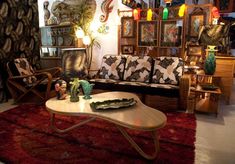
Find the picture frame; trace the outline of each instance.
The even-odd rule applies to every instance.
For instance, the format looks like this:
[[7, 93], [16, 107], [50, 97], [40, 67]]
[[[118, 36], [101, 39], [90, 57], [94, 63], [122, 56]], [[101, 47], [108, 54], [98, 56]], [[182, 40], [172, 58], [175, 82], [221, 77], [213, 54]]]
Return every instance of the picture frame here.
[[154, 47], [158, 46], [158, 40], [157, 42], [158, 35], [157, 30], [158, 32], [158, 21], [139, 21], [138, 24], [138, 36], [137, 38], [138, 42], [138, 46], [141, 47], [141, 46], [143, 47], [150, 46]]
[[193, 45], [189, 45], [188, 47], [187, 54], [190, 55], [198, 56], [202, 56], [203, 52], [203, 46]]
[[193, 12], [190, 14], [189, 15], [189, 29], [188, 31], [189, 37], [196, 38], [198, 37], [199, 33], [200, 27], [206, 24], [206, 13], [202, 10], [204, 9], [195, 8]]
[[134, 54], [134, 45], [121, 45], [121, 53], [124, 54]]
[[160, 29], [161, 27], [160, 34], [161, 34], [160, 39], [160, 47], [181, 47], [182, 45], [182, 26], [182, 20], [163, 20], [162, 19]]
[[121, 37], [124, 38], [131, 38], [135, 37], [135, 22], [133, 17], [122, 17], [121, 20]]
[[69, 49], [62, 49], [62, 68], [63, 74], [61, 75], [65, 78], [72, 78], [77, 77], [82, 78], [87, 76], [88, 74], [87, 56], [86, 49], [84, 48], [73, 48]]

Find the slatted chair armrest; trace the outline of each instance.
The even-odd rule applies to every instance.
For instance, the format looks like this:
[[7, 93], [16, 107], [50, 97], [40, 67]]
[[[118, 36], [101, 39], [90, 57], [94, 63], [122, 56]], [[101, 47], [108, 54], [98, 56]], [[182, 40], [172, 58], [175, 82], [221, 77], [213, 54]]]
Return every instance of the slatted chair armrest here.
[[185, 110], [187, 109], [187, 103], [188, 97], [190, 93], [191, 78], [190, 75], [183, 75], [180, 79], [179, 86], [180, 92], [179, 90], [180, 95], [179, 104], [180, 102], [180, 107]]
[[50, 68], [39, 70], [35, 70], [36, 73], [44, 72], [48, 72], [52, 74], [53, 78], [55, 76], [59, 76], [61, 74], [62, 70], [62, 68], [60, 67], [52, 67], [54, 68]]

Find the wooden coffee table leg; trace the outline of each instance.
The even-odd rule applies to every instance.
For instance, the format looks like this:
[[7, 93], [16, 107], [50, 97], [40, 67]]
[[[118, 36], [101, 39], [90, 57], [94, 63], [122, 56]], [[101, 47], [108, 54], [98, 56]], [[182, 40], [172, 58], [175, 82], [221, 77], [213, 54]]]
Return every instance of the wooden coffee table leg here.
[[69, 131], [75, 128], [87, 123], [92, 121], [95, 120], [95, 117], [90, 118], [78, 123], [78, 124], [73, 125], [70, 127], [64, 129], [60, 129], [56, 127], [55, 122], [55, 115], [54, 113], [50, 113], [50, 120], [51, 128], [55, 131], [59, 133], [64, 133]]
[[122, 134], [128, 141], [136, 150], [139, 154], [145, 158], [150, 160], [154, 159], [159, 151], [160, 147], [159, 146], [159, 141], [158, 139], [156, 129], [155, 131], [151, 131], [151, 133], [153, 138], [155, 150], [156, 151], [152, 154], [154, 155], [149, 155], [144, 152], [138, 145], [130, 136], [122, 127], [117, 125], [117, 127], [120, 131]]

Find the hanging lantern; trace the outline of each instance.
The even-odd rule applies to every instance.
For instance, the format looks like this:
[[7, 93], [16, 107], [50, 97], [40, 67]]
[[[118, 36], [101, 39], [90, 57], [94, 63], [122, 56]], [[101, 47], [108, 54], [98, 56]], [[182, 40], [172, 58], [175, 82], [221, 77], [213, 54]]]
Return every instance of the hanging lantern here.
[[168, 18], [168, 14], [169, 12], [167, 7], [166, 6], [163, 10], [163, 17], [162, 18], [163, 20], [167, 20]]
[[139, 20], [140, 16], [140, 12], [139, 9], [135, 9], [134, 8], [133, 13], [134, 20]]
[[83, 44], [85, 45], [89, 45], [91, 42], [91, 40], [89, 36], [87, 35], [83, 37]]
[[148, 9], [147, 14], [147, 21], [152, 21], [152, 10], [150, 9]]
[[186, 6], [184, 3], [183, 5], [181, 5], [178, 13], [179, 17], [183, 17], [185, 12]]
[[217, 7], [213, 7], [211, 11], [213, 17], [218, 19], [220, 16], [220, 15], [219, 11]]

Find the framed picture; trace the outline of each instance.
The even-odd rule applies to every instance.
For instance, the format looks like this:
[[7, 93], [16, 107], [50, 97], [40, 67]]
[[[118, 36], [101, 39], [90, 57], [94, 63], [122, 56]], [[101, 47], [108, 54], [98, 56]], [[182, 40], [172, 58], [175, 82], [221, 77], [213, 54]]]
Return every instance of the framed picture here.
[[190, 45], [189, 47], [188, 45], [188, 50], [187, 54], [189, 55], [202, 56], [203, 51], [203, 47], [201, 46], [194, 45]]
[[78, 77], [83, 78], [81, 77], [85, 77], [88, 75], [87, 58], [86, 53], [86, 49], [80, 48], [74, 48], [72, 49], [62, 49], [62, 66], [63, 74], [62, 76], [66, 78]]
[[124, 54], [134, 54], [134, 45], [121, 45], [121, 53]]
[[121, 20], [121, 37], [124, 38], [130, 38], [135, 36], [135, 22], [133, 18], [134, 17], [122, 17]]
[[206, 24], [206, 13], [201, 9], [196, 8], [189, 16], [189, 37], [198, 37], [199, 33], [199, 30], [201, 26]]
[[181, 20], [168, 20], [166, 21], [161, 21], [161, 29], [160, 46], [163, 47], [179, 47], [183, 46], [181, 45], [182, 39], [181, 41], [182, 29], [182, 24]]
[[139, 21], [138, 24], [138, 46], [157, 46], [157, 33], [158, 25], [158, 21]]

